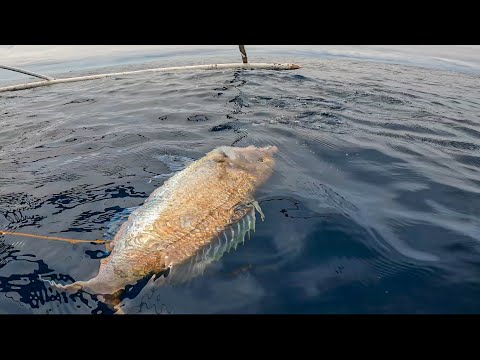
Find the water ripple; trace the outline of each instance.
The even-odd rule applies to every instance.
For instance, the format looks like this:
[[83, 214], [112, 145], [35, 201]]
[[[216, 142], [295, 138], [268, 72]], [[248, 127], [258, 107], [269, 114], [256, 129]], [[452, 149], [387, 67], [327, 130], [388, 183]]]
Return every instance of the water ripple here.
[[[131, 313], [381, 313], [478, 312], [480, 291], [480, 155], [479, 76], [405, 66], [343, 60], [307, 59], [300, 71], [234, 71], [142, 75], [69, 84], [2, 95], [0, 117], [0, 229], [87, 239], [111, 238], [133, 210], [166, 179], [217, 146], [275, 145], [279, 148], [277, 172], [257, 196], [267, 217], [247, 244], [226, 256], [203, 276], [182, 287], [146, 287], [130, 292], [124, 303]], [[65, 294], [52, 289], [41, 278], [64, 282], [94, 277], [104, 248], [89, 243], [75, 245], [0, 235], [0, 312], [25, 313], [112, 313], [99, 299], [85, 294]]]

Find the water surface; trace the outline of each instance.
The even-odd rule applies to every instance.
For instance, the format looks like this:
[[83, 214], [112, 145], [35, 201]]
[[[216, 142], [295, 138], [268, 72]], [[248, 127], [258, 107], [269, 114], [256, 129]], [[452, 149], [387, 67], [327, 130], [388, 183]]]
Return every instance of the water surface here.
[[[307, 55], [294, 57], [304, 68], [294, 71], [263, 71], [183, 72], [168, 74], [146, 74], [51, 86], [0, 95], [0, 229], [81, 239], [110, 238], [123, 220], [170, 176], [217, 146], [276, 145], [279, 149], [276, 173], [257, 196], [266, 217], [250, 239], [189, 284], [177, 287], [133, 289], [127, 301], [130, 313], [475, 313], [480, 311], [480, 81], [477, 73], [350, 59], [328, 58]], [[73, 244], [0, 235], [0, 313], [111, 313], [105, 305], [87, 294], [67, 294], [54, 290], [38, 276], [64, 283], [95, 277], [104, 248], [94, 244]], [[158, 60], [157, 65], [196, 64], [200, 58]], [[138, 68], [136, 64], [120, 64], [97, 72]], [[233, 60], [204, 55], [202, 62], [227, 62]], [[272, 57], [258, 57], [258, 61], [272, 61]]]

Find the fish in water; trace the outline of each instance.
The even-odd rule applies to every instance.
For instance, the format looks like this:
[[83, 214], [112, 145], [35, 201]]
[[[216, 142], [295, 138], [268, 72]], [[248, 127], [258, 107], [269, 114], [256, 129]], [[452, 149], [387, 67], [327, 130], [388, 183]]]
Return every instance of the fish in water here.
[[271, 176], [275, 165], [274, 154], [278, 151], [275, 146], [259, 147], [251, 146], [243, 148], [223, 146], [215, 149], [176, 174], [150, 195], [141, 207], [135, 210], [117, 232], [113, 241], [108, 244], [111, 254], [102, 260], [97, 276], [87, 281], [77, 281], [68, 285], [62, 285], [49, 281], [51, 285], [66, 291], [84, 291], [95, 294], [118, 297], [127, 285], [131, 285], [148, 276], [165, 275], [165, 279], [175, 283], [182, 282], [202, 273], [205, 267], [243, 240], [246, 233], [255, 228], [255, 209], [259, 212], [263, 221], [263, 213], [254, 198], [255, 190]]

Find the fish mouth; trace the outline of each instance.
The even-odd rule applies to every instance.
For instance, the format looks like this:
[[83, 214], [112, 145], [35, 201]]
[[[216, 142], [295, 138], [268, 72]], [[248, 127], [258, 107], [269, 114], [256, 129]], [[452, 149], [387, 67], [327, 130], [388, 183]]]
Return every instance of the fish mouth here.
[[273, 145], [269, 145], [264, 147], [257, 147], [253, 145], [249, 145], [251, 146], [241, 148], [237, 148], [237, 147], [233, 148], [235, 152], [236, 151], [246, 154], [252, 154], [259, 153], [265, 155], [272, 155], [278, 152], [278, 150], [277, 146]]
[[268, 145], [270, 146], [267, 146], [259, 149], [266, 152], [267, 152], [271, 154], [274, 154], [278, 152], [279, 151], [277, 147], [278, 146], [272, 145]]
[[262, 147], [258, 147], [254, 145], [252, 145], [242, 148], [236, 148], [234, 149], [243, 150], [251, 150], [262, 151], [273, 152], [277, 152], [278, 150], [277, 146], [273, 145], [269, 145]]

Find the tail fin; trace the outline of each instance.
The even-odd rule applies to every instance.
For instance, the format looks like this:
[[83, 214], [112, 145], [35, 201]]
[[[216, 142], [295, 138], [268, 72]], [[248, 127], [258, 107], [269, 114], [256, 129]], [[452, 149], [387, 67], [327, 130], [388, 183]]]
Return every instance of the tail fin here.
[[82, 290], [84, 287], [85, 282], [83, 281], [77, 281], [71, 284], [65, 285], [59, 284], [52, 280], [43, 279], [39, 273], [39, 279], [45, 282], [46, 282], [52, 287], [58, 290], [60, 290], [68, 292], [76, 292]]

